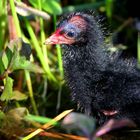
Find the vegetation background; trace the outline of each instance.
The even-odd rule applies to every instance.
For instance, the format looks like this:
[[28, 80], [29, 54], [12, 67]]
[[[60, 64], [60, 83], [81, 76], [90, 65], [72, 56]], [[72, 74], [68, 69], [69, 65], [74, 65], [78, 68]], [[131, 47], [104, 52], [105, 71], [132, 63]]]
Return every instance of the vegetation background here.
[[[138, 65], [140, 61], [140, 18], [137, 9], [132, 9], [139, 3], [126, 0], [54, 0], [1, 0], [0, 3], [0, 139], [19, 139], [22, 137], [24, 140], [29, 139], [35, 135], [27, 138], [25, 136], [48, 122], [57, 115], [66, 110], [76, 108], [74, 104], [71, 102], [70, 93], [65, 83], [64, 78], [61, 47], [59, 45], [53, 46], [46, 46], [43, 44], [46, 38], [55, 30], [57, 21], [62, 15], [70, 12], [91, 10], [96, 11], [96, 14], [101, 16], [103, 26], [107, 28], [106, 31], [107, 36], [106, 41], [111, 41], [112, 51], [116, 51], [118, 49], [122, 49], [130, 55], [132, 55], [138, 58]], [[34, 139], [42, 138], [47, 139], [46, 137], [53, 137], [46, 133], [41, 136], [37, 132], [38, 136]], [[53, 127], [56, 123], [52, 123]], [[107, 34], [109, 30], [110, 34]]]

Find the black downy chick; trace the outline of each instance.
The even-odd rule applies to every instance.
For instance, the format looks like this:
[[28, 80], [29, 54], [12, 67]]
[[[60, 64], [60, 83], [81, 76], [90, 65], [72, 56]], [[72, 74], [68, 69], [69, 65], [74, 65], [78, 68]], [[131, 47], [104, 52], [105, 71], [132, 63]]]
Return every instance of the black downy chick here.
[[124, 58], [118, 52], [118, 55], [114, 55], [110, 54], [107, 50], [108, 48], [104, 41], [104, 35], [99, 23], [93, 15], [82, 12], [75, 12], [77, 13], [72, 13], [62, 19], [58, 24], [56, 32], [44, 42], [47, 44], [61, 44], [63, 49], [63, 60], [66, 80], [71, 91], [72, 99], [86, 114], [96, 117], [99, 124], [102, 124], [106, 121], [112, 118], [119, 119], [127, 118], [133, 120], [136, 124], [140, 125], [140, 73], [137, 67], [137, 60], [134, 58]]

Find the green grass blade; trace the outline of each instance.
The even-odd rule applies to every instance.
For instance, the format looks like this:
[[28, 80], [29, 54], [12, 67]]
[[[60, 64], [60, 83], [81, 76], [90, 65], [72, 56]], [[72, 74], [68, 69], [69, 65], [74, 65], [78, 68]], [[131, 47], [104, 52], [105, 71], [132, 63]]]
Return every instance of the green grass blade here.
[[32, 28], [28, 21], [25, 19], [25, 23], [29, 34], [31, 38], [32, 42], [37, 53], [39, 59], [44, 70], [47, 75], [48, 73], [48, 78], [49, 78], [54, 81], [56, 82], [56, 78], [54, 76], [51, 72], [49, 68], [48, 69], [49, 65], [48, 67], [48, 62], [45, 62], [48, 60], [44, 60], [43, 53], [40, 46], [38, 41]]
[[14, 3], [14, 0], [8, 0], [10, 1], [10, 5], [12, 13], [14, 19], [16, 30], [19, 38], [20, 36], [21, 38], [21, 33], [19, 21], [17, 15]]
[[33, 121], [44, 124], [46, 123], [50, 123], [48, 122], [52, 121], [52, 123], [52, 125], [56, 125], [59, 124], [55, 121], [53, 121], [52, 120], [52, 119], [45, 117], [32, 115], [30, 114], [24, 117], [26, 118], [23, 119]]

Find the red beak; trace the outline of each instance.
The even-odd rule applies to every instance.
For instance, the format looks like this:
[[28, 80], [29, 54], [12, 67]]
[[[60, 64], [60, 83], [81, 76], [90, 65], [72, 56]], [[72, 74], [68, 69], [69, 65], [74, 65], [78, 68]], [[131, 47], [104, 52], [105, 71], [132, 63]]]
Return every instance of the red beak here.
[[60, 34], [61, 29], [59, 29], [55, 31], [55, 33], [50, 36], [45, 42], [45, 44], [68, 44], [68, 42], [67, 38], [64, 38], [66, 37], [62, 34]]
[[44, 43], [45, 45], [50, 44], [71, 44], [75, 41], [72, 39], [65, 38], [67, 37], [63, 34], [60, 34], [60, 29], [57, 29], [59, 30], [55, 30], [57, 31], [53, 34], [47, 39], [46, 39]]
[[59, 39], [58, 35], [56, 35], [55, 33], [52, 35], [47, 39], [46, 39], [44, 43], [45, 45], [50, 44], [59, 44]]

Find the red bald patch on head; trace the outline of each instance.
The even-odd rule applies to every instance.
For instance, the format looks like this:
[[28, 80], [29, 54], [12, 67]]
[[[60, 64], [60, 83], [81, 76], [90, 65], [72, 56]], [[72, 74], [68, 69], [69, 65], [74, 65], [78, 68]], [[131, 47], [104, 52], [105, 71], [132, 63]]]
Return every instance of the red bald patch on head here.
[[75, 15], [77, 16], [73, 16], [68, 22], [72, 23], [78, 27], [79, 28], [86, 29], [87, 23], [81, 16]]

